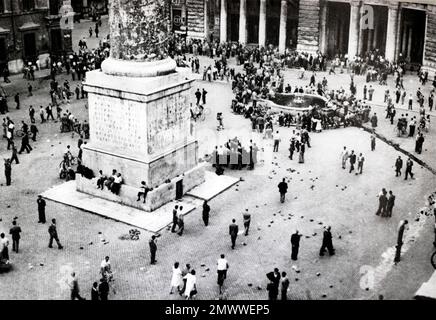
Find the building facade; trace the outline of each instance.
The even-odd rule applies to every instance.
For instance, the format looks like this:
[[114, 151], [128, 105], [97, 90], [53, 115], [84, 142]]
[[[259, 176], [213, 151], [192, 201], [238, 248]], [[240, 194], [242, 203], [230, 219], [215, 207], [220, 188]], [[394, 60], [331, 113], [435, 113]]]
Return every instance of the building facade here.
[[0, 0], [0, 71], [8, 66], [11, 73], [16, 73], [22, 70], [25, 62], [40, 60], [41, 65], [45, 64], [49, 53], [49, 33], [45, 19], [49, 10], [49, 0]]
[[[202, 38], [217, 38], [221, 41], [237, 41], [241, 43], [263, 45], [274, 44], [282, 51], [286, 48], [294, 48], [301, 51], [312, 52], [320, 51], [331, 57], [337, 54], [347, 54], [353, 56], [378, 48], [389, 60], [394, 61], [401, 57], [413, 64], [418, 64], [431, 71], [436, 71], [436, 0], [417, 0], [409, 2], [405, 0], [237, 0], [186, 0], [187, 31], [188, 36]], [[179, 3], [184, 0], [172, 0]]]
[[61, 27], [62, 19], [62, 15], [60, 9], [64, 4], [64, 0], [0, 0], [0, 70], [3, 71], [6, 65], [11, 73], [18, 73], [22, 71], [25, 64], [29, 62], [35, 63], [37, 60], [42, 68], [46, 68], [51, 54], [57, 55], [71, 52], [72, 47], [71, 42], [71, 31]]

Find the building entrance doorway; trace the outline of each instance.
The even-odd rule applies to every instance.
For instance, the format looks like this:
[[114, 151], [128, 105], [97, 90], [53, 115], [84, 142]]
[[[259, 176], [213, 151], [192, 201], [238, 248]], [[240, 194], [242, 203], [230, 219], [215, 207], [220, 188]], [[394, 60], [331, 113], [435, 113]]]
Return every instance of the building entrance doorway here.
[[327, 27], [326, 35], [327, 43], [327, 55], [331, 58], [335, 57], [338, 54], [346, 54], [348, 50], [349, 27], [350, 21], [350, 4], [345, 3], [333, 2], [328, 2], [328, 6], [327, 21], [326, 25]]
[[426, 19], [426, 15], [425, 11], [418, 10], [408, 9], [403, 8], [401, 13], [402, 17], [401, 21], [400, 44], [400, 48], [399, 52], [401, 53], [403, 59], [412, 64], [422, 64], [423, 60], [424, 44], [425, 39]]

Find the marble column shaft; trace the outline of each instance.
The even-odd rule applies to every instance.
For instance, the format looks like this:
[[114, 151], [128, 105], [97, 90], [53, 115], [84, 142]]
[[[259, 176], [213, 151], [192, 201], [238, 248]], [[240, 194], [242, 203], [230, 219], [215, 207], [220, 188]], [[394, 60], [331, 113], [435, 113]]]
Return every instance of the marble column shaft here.
[[358, 44], [360, 29], [360, 7], [358, 3], [353, 2], [351, 3], [350, 18], [349, 36], [348, 49], [348, 55], [350, 59], [355, 56], [357, 56], [359, 43]]
[[240, 0], [240, 5], [239, 24], [239, 42], [242, 44], [246, 44], [247, 40], [247, 5], [246, 0]]
[[287, 0], [282, 0], [281, 3], [280, 19], [279, 38], [279, 52], [283, 53], [285, 51], [286, 47], [286, 39], [287, 19]]
[[398, 32], [398, 10], [397, 8], [389, 7], [388, 12], [388, 19], [386, 36], [386, 40], [385, 55], [386, 59], [390, 61], [394, 61], [396, 59], [395, 55], [396, 49], [396, 36]]
[[259, 20], [259, 41], [258, 39], [259, 45], [260, 47], [266, 45], [266, 0], [260, 0]]
[[227, 0], [221, 0], [220, 20], [220, 42], [226, 42], [227, 40]]
[[320, 50], [322, 54], [326, 53], [327, 49], [327, 3], [328, 2], [324, 1], [321, 3], [320, 12]]

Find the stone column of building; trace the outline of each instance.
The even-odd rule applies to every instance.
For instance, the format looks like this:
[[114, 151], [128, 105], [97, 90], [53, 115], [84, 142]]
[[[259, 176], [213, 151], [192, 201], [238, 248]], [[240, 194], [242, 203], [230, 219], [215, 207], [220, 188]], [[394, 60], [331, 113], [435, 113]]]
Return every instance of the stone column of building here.
[[259, 41], [258, 39], [259, 45], [260, 47], [266, 45], [266, 0], [260, 0], [259, 20]]
[[204, 35], [209, 41], [209, 32], [210, 34], [209, 25], [209, 2], [208, 0], [204, 0]]
[[379, 26], [378, 17], [377, 17], [374, 22], [373, 39], [372, 46], [374, 49], [381, 49], [379, 48], [378, 48], [379, 36]]
[[220, 42], [226, 42], [227, 40], [227, 0], [221, 0], [220, 20]]
[[[399, 54], [401, 53], [401, 27], [400, 27], [402, 23], [401, 4], [400, 2], [398, 5], [397, 24], [396, 42], [395, 45], [395, 52], [394, 56], [399, 58]], [[386, 36], [386, 43], [388, 43], [387, 34]]]
[[368, 51], [374, 48], [372, 46], [373, 42], [374, 34], [374, 29], [368, 29], [367, 47], [367, 51]]
[[407, 53], [406, 57], [410, 58], [411, 57], [412, 45], [412, 39], [413, 29], [411, 26], [409, 29], [409, 34], [407, 42]]
[[326, 53], [327, 49], [327, 1], [322, 1], [320, 4], [320, 41], [319, 39], [320, 43], [319, 49], [323, 54]]
[[397, 46], [396, 36], [398, 32], [398, 5], [391, 4], [388, 8], [388, 21], [387, 26], [386, 39], [385, 56], [387, 60], [392, 61], [396, 60], [396, 44]]
[[247, 40], [247, 5], [246, 0], [240, 0], [240, 5], [239, 24], [239, 43], [244, 44], [246, 44]]
[[351, 1], [350, 6], [351, 4], [350, 17], [349, 35], [348, 50], [348, 54], [349, 58], [351, 58], [357, 55], [359, 46], [360, 23], [360, 2], [358, 1]]
[[287, 6], [287, 0], [281, 0], [280, 22], [279, 33], [279, 52], [284, 52], [286, 48], [286, 38], [287, 18], [287, 11], [288, 13]]
[[298, 27], [297, 50], [307, 52], [314, 53], [319, 50], [320, 10], [320, 0], [299, 0], [298, 19]]

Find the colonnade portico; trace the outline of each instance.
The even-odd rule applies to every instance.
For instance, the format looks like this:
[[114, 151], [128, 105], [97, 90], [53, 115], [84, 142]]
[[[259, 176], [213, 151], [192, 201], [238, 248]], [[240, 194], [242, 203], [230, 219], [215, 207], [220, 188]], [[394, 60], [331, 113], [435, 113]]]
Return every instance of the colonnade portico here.
[[429, 4], [421, 0], [413, 0], [409, 2], [397, 0], [215, 0], [218, 7], [220, 41], [238, 41], [243, 44], [257, 42], [259, 46], [265, 46], [271, 43], [278, 46], [280, 52], [284, 51], [290, 44], [299, 51], [314, 53], [318, 51], [331, 57], [337, 54], [347, 54], [350, 59], [357, 55], [362, 55], [371, 50], [376, 49], [390, 61], [396, 61], [400, 57], [408, 61], [412, 64], [420, 64], [436, 71], [436, 4]]
[[[279, 49], [282, 53], [285, 49], [287, 44], [287, 34], [288, 12], [288, 0], [274, 0], [280, 3], [280, 25], [278, 33], [279, 33]], [[267, 46], [267, 40], [266, 32], [267, 26], [267, 0], [259, 0], [259, 19], [258, 24], [259, 28], [258, 41], [259, 46]], [[240, 44], [247, 44], [247, 0], [239, 0], [239, 21], [238, 40]], [[228, 5], [230, 0], [220, 0], [220, 41], [228, 41]]]

